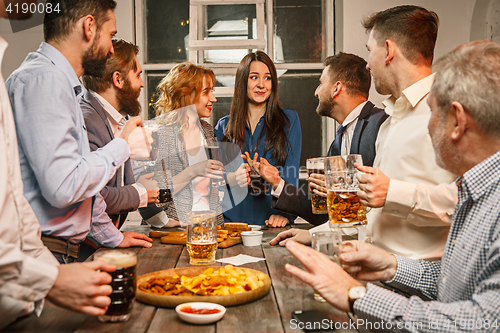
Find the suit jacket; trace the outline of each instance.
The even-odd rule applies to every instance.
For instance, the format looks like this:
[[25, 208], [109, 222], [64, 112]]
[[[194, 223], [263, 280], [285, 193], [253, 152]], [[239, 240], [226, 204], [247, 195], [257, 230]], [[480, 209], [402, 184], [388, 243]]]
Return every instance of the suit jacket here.
[[[115, 223], [119, 218], [120, 222], [119, 227], [123, 224], [129, 212], [137, 210], [140, 204], [140, 197], [138, 192], [132, 185], [135, 181], [130, 160], [127, 160], [122, 167], [120, 167], [104, 188], [100, 192], [107, 204], [106, 211], [111, 218]], [[97, 99], [87, 90], [80, 103], [87, 129], [88, 137], [91, 150], [94, 151], [104, 146], [109, 142], [114, 139], [114, 136], [105, 111]], [[124, 187], [121, 186], [122, 173], [124, 173]]]
[[[353, 134], [350, 153], [353, 154], [361, 154], [363, 159], [363, 164], [369, 166], [373, 166], [376, 152], [375, 148], [375, 144], [379, 129], [381, 125], [389, 116], [381, 109], [374, 106], [374, 104], [368, 101], [361, 111]], [[287, 182], [278, 198], [273, 197], [272, 202], [272, 208], [280, 210], [290, 214], [298, 215], [310, 223], [316, 225], [322, 224], [328, 220], [328, 214], [313, 214], [309, 194], [308, 188], [298, 188]], [[337, 143], [338, 138], [335, 138], [329, 149], [327, 156], [335, 156], [340, 155]]]

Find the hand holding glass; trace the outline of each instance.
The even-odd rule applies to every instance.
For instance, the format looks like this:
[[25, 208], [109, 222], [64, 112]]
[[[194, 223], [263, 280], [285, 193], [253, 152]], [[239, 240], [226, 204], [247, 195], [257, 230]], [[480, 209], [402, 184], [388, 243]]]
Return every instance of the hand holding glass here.
[[[217, 138], [215, 137], [213, 138], [207, 138], [205, 147], [207, 158], [211, 160], [221, 161], [220, 145]], [[212, 186], [215, 187], [225, 186], [226, 184], [224, 178], [218, 179], [212, 178]]]
[[[309, 189], [312, 207], [313, 214], [325, 214], [328, 212], [326, 198], [318, 194], [314, 193], [313, 188], [309, 184]], [[309, 177], [313, 173], [320, 174], [324, 174], [324, 157], [320, 157], [318, 158], [311, 158], [306, 160], [307, 171]]]
[[158, 152], [158, 137], [157, 139], [158, 123], [154, 120], [153, 120], [143, 122], [143, 127], [139, 127], [133, 131], [129, 137], [129, 145], [131, 150], [131, 154], [130, 158], [136, 161], [138, 165], [151, 167], [155, 165]]
[[327, 192], [327, 201], [329, 220], [331, 228], [346, 227], [353, 227], [361, 225], [366, 225], [366, 208], [361, 204], [360, 199], [356, 193], [359, 188], [359, 183], [356, 176], [359, 171], [354, 167], [354, 163], [362, 164], [362, 157], [358, 154], [350, 154], [352, 155], [334, 156], [325, 158], [325, 173]]

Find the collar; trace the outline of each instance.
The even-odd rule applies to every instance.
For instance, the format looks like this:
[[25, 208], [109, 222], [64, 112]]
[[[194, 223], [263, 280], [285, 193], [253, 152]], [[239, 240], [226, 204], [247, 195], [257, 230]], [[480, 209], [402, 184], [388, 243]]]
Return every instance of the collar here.
[[462, 188], [469, 193], [473, 200], [475, 201], [479, 200], [481, 196], [485, 194], [486, 191], [490, 190], [493, 185], [497, 182], [500, 177], [500, 150], [466, 172], [462, 178]]
[[345, 128], [355, 120], [358, 118], [364, 106], [366, 105], [367, 101], [364, 102], [360, 104], [349, 113], [342, 124], [343, 127]]
[[77, 98], [81, 98], [85, 91], [82, 84], [76, 74], [73, 68], [65, 56], [61, 52], [51, 45], [44, 42], [42, 42], [38, 48], [37, 52], [45, 56], [57, 67], [65, 74], [74, 90]]
[[386, 109], [388, 109], [391, 113], [394, 108], [394, 106], [399, 100], [405, 99], [411, 104], [413, 108], [429, 93], [435, 77], [435, 74], [432, 74], [416, 82], [412, 85], [403, 90], [400, 98], [396, 100], [395, 96], [391, 96], [382, 102]]
[[118, 111], [105, 99], [97, 93], [93, 91], [89, 90], [90, 94], [100, 103], [107, 115], [109, 120], [116, 124], [119, 124], [126, 121], [124, 116]]

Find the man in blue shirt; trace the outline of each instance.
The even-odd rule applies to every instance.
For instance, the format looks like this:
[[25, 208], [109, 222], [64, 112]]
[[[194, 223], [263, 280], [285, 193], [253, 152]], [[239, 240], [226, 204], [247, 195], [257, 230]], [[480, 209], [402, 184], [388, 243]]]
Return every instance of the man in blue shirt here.
[[[286, 242], [287, 249], [303, 263], [309, 273], [290, 265], [285, 266], [288, 271], [310, 285], [328, 301], [341, 310], [354, 312], [368, 329], [420, 331], [456, 331], [461, 330], [497, 332], [500, 324], [500, 205], [500, 131], [500, 44], [489, 41], [478, 41], [460, 46], [440, 59], [434, 66], [436, 75], [428, 101], [432, 113], [428, 126], [438, 165], [457, 175], [458, 200], [443, 255], [440, 261], [415, 260], [388, 253], [371, 245], [355, 241], [344, 243], [343, 253], [340, 257], [346, 268], [347, 272], [323, 255], [293, 241]], [[372, 284], [365, 286], [354, 278], [367, 281], [380, 280], [391, 286], [417, 296], [406, 297]]]
[[85, 73], [98, 76], [102, 73], [108, 54], [113, 53], [111, 38], [116, 34], [116, 21], [113, 11], [117, 3], [112, 0], [100, 1], [94, 0], [78, 1], [60, 0], [61, 13], [53, 12], [44, 16], [44, 41], [36, 52], [29, 54], [21, 66], [9, 77], [6, 84], [15, 119], [21, 168], [25, 194], [41, 225], [43, 242], [62, 264], [74, 261], [78, 257], [79, 243], [87, 236], [99, 244], [108, 247], [151, 246], [151, 239], [139, 233], [121, 233], [113, 224], [105, 212], [105, 204], [99, 192], [122, 164], [129, 158], [130, 152], [127, 140], [131, 132], [142, 123], [138, 117], [126, 124], [120, 136], [101, 149], [91, 153], [83, 117], [79, 102], [85, 91], [78, 77]]

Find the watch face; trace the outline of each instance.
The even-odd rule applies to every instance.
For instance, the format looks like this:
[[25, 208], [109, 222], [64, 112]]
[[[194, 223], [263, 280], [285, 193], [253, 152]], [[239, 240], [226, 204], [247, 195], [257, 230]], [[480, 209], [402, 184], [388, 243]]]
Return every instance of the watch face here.
[[348, 295], [350, 299], [355, 300], [362, 298], [366, 293], [366, 287], [364, 286], [356, 286], [351, 288], [350, 287]]

